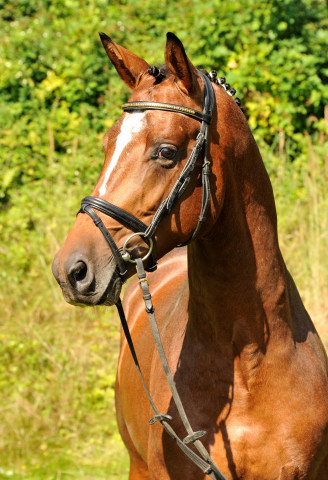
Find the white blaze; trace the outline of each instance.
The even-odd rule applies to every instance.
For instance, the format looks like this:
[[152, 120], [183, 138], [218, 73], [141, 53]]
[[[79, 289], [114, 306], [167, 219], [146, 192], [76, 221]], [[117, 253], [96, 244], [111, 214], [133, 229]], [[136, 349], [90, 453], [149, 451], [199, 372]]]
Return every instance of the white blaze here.
[[106, 171], [102, 184], [99, 189], [100, 196], [106, 194], [106, 187], [109, 180], [111, 174], [115, 168], [122, 152], [131, 140], [133, 135], [141, 130], [143, 124], [143, 120], [146, 112], [130, 113], [124, 118], [119, 135], [117, 136], [115, 150], [109, 165]]

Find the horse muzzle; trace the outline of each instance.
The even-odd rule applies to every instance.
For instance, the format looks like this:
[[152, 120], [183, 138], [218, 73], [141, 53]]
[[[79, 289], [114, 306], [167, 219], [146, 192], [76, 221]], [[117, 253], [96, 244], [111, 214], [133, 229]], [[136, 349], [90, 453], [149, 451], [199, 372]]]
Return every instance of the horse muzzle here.
[[103, 262], [95, 262], [81, 252], [76, 251], [68, 255], [64, 256], [61, 250], [55, 256], [52, 266], [52, 271], [55, 278], [62, 290], [64, 298], [68, 303], [75, 305], [87, 305], [91, 306], [98, 305], [111, 305], [115, 304], [119, 297], [123, 282], [116, 268], [116, 262], [113, 257]]

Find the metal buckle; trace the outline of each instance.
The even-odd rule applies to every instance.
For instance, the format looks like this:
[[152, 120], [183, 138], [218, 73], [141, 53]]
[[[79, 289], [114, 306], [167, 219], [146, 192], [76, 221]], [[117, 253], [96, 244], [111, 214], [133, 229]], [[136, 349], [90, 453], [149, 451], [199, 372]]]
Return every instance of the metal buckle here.
[[207, 432], [203, 430], [201, 430], [199, 431], [193, 432], [193, 433], [187, 436], [183, 439], [183, 443], [186, 444], [193, 442], [191, 443], [193, 443], [206, 434]]
[[[127, 250], [127, 245], [130, 240], [134, 237], [138, 235], [142, 237], [147, 237], [146, 233], [142, 232], [136, 232], [129, 236], [126, 240], [123, 246], [122, 253], [122, 257], [124, 261], [128, 261], [131, 263], [136, 264], [136, 261], [132, 259], [131, 258], [130, 254]], [[143, 261], [149, 258], [150, 255], [153, 249], [153, 242], [152, 238], [149, 238], [149, 243], [150, 243], [148, 252], [147, 253], [141, 260]]]
[[149, 287], [149, 282], [148, 278], [143, 278], [139, 280], [139, 284], [141, 288], [141, 283], [144, 282], [146, 282], [148, 285]]
[[152, 425], [158, 421], [162, 422], [163, 421], [168, 421], [172, 420], [172, 416], [165, 414], [159, 413], [152, 417], [149, 421], [149, 425]]

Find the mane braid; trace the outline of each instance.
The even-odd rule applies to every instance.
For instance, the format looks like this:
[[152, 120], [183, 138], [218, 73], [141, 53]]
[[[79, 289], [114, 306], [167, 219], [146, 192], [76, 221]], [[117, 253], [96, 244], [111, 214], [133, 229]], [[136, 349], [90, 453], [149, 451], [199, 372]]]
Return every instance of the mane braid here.
[[[236, 93], [236, 89], [232, 87], [229, 83], [226, 83], [226, 78], [224, 77], [217, 78], [217, 73], [214, 69], [209, 73], [205, 70], [204, 69], [200, 69], [200, 71], [206, 75], [211, 81], [225, 90], [230, 96], [234, 96]], [[240, 108], [243, 113], [244, 113], [244, 109], [241, 104], [241, 100], [238, 96], [237, 98], [236, 96], [235, 101]]]

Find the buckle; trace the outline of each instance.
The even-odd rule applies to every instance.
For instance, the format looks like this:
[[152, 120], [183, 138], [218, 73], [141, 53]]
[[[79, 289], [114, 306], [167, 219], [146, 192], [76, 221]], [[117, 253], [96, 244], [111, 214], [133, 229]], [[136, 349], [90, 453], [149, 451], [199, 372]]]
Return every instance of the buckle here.
[[191, 443], [193, 443], [200, 438], [204, 436], [207, 432], [203, 430], [199, 430], [201, 431], [194, 432], [191, 434], [187, 436], [183, 439], [183, 443], [186, 444], [193, 442]]
[[158, 421], [162, 422], [163, 421], [168, 421], [172, 420], [172, 416], [171, 416], [167, 414], [163, 414], [159, 413], [152, 417], [149, 421], [149, 425], [152, 425]]
[[141, 283], [143, 282], [146, 282], [149, 287], [149, 282], [148, 278], [145, 277], [145, 278], [140, 279], [139, 281], [139, 285], [142, 289]]

